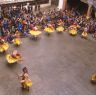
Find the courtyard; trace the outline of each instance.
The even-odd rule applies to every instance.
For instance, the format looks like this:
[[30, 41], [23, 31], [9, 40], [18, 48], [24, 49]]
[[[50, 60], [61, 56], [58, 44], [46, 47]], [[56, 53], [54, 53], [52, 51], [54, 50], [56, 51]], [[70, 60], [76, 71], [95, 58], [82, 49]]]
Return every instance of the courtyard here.
[[[91, 84], [90, 81], [90, 76], [94, 73], [96, 72], [96, 57], [95, 59], [96, 53], [96, 46], [95, 42], [89, 39], [87, 40], [83, 39], [79, 36], [73, 37], [71, 36], [67, 33], [60, 34], [54, 33], [52, 35], [48, 36], [46, 36], [43, 32], [39, 40], [35, 41], [34, 41], [29, 38], [22, 38], [22, 45], [19, 47], [15, 47], [14, 45], [10, 44], [10, 47], [8, 51], [4, 54], [0, 54], [0, 95], [96, 95], [96, 86]], [[21, 87], [20, 83], [18, 79], [18, 75], [22, 73], [22, 68], [26, 66], [28, 68], [29, 74], [32, 80], [33, 84], [32, 88], [31, 86], [29, 93], [28, 91], [24, 91], [19, 87]], [[17, 63], [17, 64], [12, 65], [8, 65], [6, 61], [5, 55], [8, 53], [11, 53], [13, 49], [17, 49], [21, 54], [23, 59], [22, 61]]]

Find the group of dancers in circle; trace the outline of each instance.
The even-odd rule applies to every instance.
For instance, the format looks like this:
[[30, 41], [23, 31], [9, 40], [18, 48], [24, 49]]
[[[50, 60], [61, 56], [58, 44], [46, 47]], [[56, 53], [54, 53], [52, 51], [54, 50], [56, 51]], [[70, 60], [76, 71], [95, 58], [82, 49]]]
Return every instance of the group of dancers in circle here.
[[[33, 40], [37, 40], [39, 37], [43, 32], [44, 30], [45, 34], [47, 34], [49, 36], [54, 32], [60, 33], [67, 32], [72, 36], [74, 36], [78, 35], [78, 30], [80, 30], [81, 26], [75, 22], [70, 25], [69, 27], [65, 27], [64, 21], [62, 19], [58, 19], [56, 22], [58, 23], [55, 24], [51, 22], [53, 21], [48, 21], [47, 24], [44, 24], [45, 22], [44, 23], [42, 19], [42, 24], [43, 24], [45, 25], [41, 25], [39, 26], [35, 24], [33, 25], [30, 24], [30, 28], [31, 26], [30, 30], [27, 31], [29, 32], [21, 32], [24, 30], [21, 30], [24, 28], [25, 31], [27, 28], [26, 28], [28, 23], [27, 22], [26, 20], [22, 21], [22, 23], [22, 24], [21, 25], [21, 19], [17, 19], [18, 27], [14, 34], [8, 32], [7, 35], [7, 39], [3, 37], [0, 37], [0, 53], [2, 53], [6, 52], [9, 48], [9, 43], [11, 43], [16, 46], [20, 46], [22, 43], [21, 38], [22, 36], [27, 37], [29, 37], [33, 39]], [[22, 88], [29, 90], [29, 89], [32, 85], [32, 82], [29, 76], [28, 71], [26, 67], [24, 67], [23, 70], [23, 74], [19, 76], [20, 81]], [[22, 61], [22, 57], [20, 53], [16, 50], [15, 49], [12, 53], [8, 54], [6, 54], [6, 57], [7, 63], [11, 65], [12, 64], [14, 64], [18, 62], [18, 61]], [[80, 34], [82, 38], [87, 39], [88, 37], [88, 30], [85, 26], [83, 30]], [[91, 77], [91, 81], [92, 83], [96, 83], [96, 74], [93, 74]], [[22, 25], [23, 24], [23, 27], [23, 28], [22, 29]], [[40, 27], [43, 26], [43, 28]], [[5, 29], [7, 31], [6, 27]], [[6, 24], [4, 25], [6, 26]], [[95, 38], [95, 35], [94, 36]]]
[[[23, 71], [23, 75], [22, 73], [19, 77], [21, 85], [23, 89], [27, 89], [29, 92], [29, 88], [32, 86], [32, 82], [29, 76], [28, 71], [26, 67], [24, 67], [22, 71]], [[6, 57], [6, 61], [7, 59], [8, 64], [15, 64], [17, 62], [22, 60], [22, 57], [20, 53], [16, 50], [14, 50], [11, 54], [7, 54]], [[56, 30], [54, 28], [51, 24], [48, 24], [45, 28], [44, 30], [47, 35], [49, 35], [55, 31], [56, 31], [59, 33], [65, 32], [64, 31], [63, 22], [60, 20], [59, 19], [58, 26], [56, 29]], [[19, 31], [16, 31], [14, 35], [14, 39], [10, 40], [12, 44], [13, 43], [15, 46], [19, 46], [22, 42], [21, 41], [21, 36]], [[7, 51], [9, 47], [8, 41], [7, 43], [4, 39], [0, 38], [0, 53], [3, 53]], [[29, 36], [30, 36], [34, 39], [37, 39], [42, 32], [35, 26], [31, 31], [30, 29]], [[74, 24], [70, 26], [69, 29], [69, 34], [73, 36], [76, 36], [77, 34], [77, 28], [80, 27]], [[93, 74], [91, 77], [91, 81], [92, 83], [96, 83], [96, 74]], [[81, 37], [85, 38], [89, 37], [88, 36], [86, 29], [84, 30], [86, 31], [82, 32]]]
[[[61, 33], [65, 31], [66, 31], [63, 26], [63, 24], [62, 20], [58, 20], [58, 27], [56, 29], [53, 27], [55, 26], [49, 23], [47, 25], [44, 29], [44, 32], [48, 35], [52, 35], [50, 34], [56, 31], [59, 33]], [[29, 77], [27, 68], [25, 66], [23, 69], [23, 74], [18, 78], [22, 80], [20, 81], [22, 86], [22, 88], [26, 88], [28, 91], [30, 86], [31, 87], [32, 86], [32, 82]], [[11, 54], [7, 54], [6, 57], [6, 61], [7, 59], [8, 64], [13, 64], [17, 62], [22, 60], [21, 54], [19, 54], [17, 50], [14, 50]], [[9, 42], [13, 43], [16, 47], [17, 46], [21, 45], [22, 41], [21, 43], [21, 35], [19, 31], [17, 30], [13, 36], [13, 39], [9, 39]], [[36, 40], [42, 32], [40, 31], [39, 30], [37, 26], [34, 26], [36, 27], [32, 27], [34, 28], [28, 32], [30, 33], [26, 34], [30, 36], [28, 37], [32, 37], [31, 38]], [[7, 51], [9, 47], [8, 41], [7, 43], [1, 36], [0, 41], [0, 53], [3, 53]], [[69, 34], [73, 36], [76, 36], [77, 34], [77, 28], [79, 28], [79, 26], [74, 23], [74, 24], [70, 26], [67, 30], [68, 32], [69, 30]], [[81, 37], [85, 38], [86, 40], [88, 36], [87, 29], [85, 28], [81, 35]], [[91, 82], [94, 83], [96, 83], [96, 74], [93, 74], [91, 78]]]
[[[69, 31], [69, 34], [73, 36], [76, 36], [78, 34], [77, 29], [81, 26], [76, 25], [78, 24], [73, 23], [73, 25], [72, 25], [67, 29], [65, 29], [63, 25], [63, 21], [61, 20], [62, 19], [58, 20], [57, 28], [54, 28], [54, 25], [50, 23], [49, 23], [45, 26], [44, 30], [41, 30], [37, 27], [39, 26], [34, 26], [26, 35], [33, 39], [37, 39], [38, 38], [41, 33], [42, 35], [42, 31], [44, 31], [47, 35], [51, 35], [53, 32], [57, 31], [59, 33], [66, 32], [64, 31]], [[0, 51], [1, 53], [7, 51], [9, 47], [8, 41], [10, 43], [12, 43], [16, 46], [20, 46], [22, 44], [21, 39], [21, 34], [22, 36], [21, 32], [18, 31], [20, 30], [16, 30], [15, 34], [10, 36], [8, 36], [7, 40], [7, 42], [4, 38], [0, 37]], [[11, 63], [13, 63], [17, 61], [17, 59], [18, 59], [22, 58], [18, 55], [16, 58], [10, 55], [7, 55], [7, 58], [8, 62]], [[85, 38], [86, 40], [88, 37], [87, 29], [85, 28], [81, 35], [81, 37]], [[12, 55], [14, 55], [15, 53], [15, 56], [17, 52], [15, 50]], [[11, 59], [13, 58], [12, 62], [11, 60], [8, 60], [10, 58]]]

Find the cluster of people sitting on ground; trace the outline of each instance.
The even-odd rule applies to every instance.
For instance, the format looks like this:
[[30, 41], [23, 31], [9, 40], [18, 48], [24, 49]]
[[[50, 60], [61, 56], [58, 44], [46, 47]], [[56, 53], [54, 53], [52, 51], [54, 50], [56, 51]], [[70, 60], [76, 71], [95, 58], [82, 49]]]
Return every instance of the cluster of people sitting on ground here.
[[55, 9], [47, 11], [47, 12], [42, 11], [36, 12], [29, 12], [24, 8], [25, 9], [20, 9], [16, 8], [18, 9], [13, 9], [7, 10], [7, 9], [2, 11], [0, 19], [0, 33], [1, 37], [3, 37], [6, 41], [11, 42], [14, 38], [16, 33], [22, 37], [27, 37], [30, 33], [34, 38], [34, 36], [36, 37], [41, 34], [41, 31], [44, 31], [48, 33], [49, 34], [53, 32], [54, 31], [61, 32], [66, 31], [70, 33], [70, 34], [74, 36], [78, 34], [85, 38], [88, 38], [88, 33], [92, 33], [92, 35], [95, 39], [96, 37], [96, 21], [95, 19], [86, 17], [86, 15], [81, 15], [75, 11], [73, 10], [75, 9], [69, 10], [63, 10], [65, 11]]

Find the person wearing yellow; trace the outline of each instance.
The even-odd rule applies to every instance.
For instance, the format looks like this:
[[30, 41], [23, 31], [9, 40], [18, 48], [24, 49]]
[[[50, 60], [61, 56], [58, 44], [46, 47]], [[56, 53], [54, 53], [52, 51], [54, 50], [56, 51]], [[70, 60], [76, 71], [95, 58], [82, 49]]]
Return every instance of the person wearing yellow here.
[[33, 39], [37, 39], [41, 33], [41, 30], [40, 32], [36, 26], [31, 30], [29, 31], [31, 32], [29, 32], [31, 36]]
[[56, 30], [59, 34], [60, 33], [64, 31], [63, 23], [62, 20], [59, 20], [58, 23]]
[[19, 77], [22, 88], [25, 89], [30, 90], [28, 89], [32, 86], [32, 82], [30, 78], [29, 77], [28, 70], [25, 66], [22, 70], [23, 71], [23, 75], [22, 73]]
[[14, 45], [19, 46], [21, 43], [20, 34], [21, 33], [17, 30], [14, 35], [14, 39], [12, 41]]
[[81, 37], [87, 39], [88, 37], [88, 33], [84, 31], [83, 31], [81, 35]]
[[19, 38], [14, 38], [12, 42], [13, 42], [13, 44], [17, 46], [21, 45], [21, 39]]
[[19, 51], [15, 50], [11, 53], [13, 54], [8, 54], [6, 55], [6, 59], [9, 64], [12, 64], [17, 62], [21, 60], [21, 55], [17, 52]]
[[85, 28], [81, 35], [81, 37], [87, 39], [88, 37], [87, 28]]
[[74, 23], [74, 25], [71, 25], [69, 28], [69, 34], [73, 36], [76, 36], [77, 34], [77, 27]]
[[96, 31], [92, 36], [95, 40], [96, 38]]
[[47, 27], [45, 27], [44, 31], [49, 35], [54, 32], [54, 27], [50, 24], [48, 24]]
[[9, 46], [7, 42], [5, 42], [5, 40], [1, 38], [0, 39], [0, 52], [2, 53], [8, 50]]
[[96, 84], [96, 74], [93, 74], [91, 77], [91, 82]]

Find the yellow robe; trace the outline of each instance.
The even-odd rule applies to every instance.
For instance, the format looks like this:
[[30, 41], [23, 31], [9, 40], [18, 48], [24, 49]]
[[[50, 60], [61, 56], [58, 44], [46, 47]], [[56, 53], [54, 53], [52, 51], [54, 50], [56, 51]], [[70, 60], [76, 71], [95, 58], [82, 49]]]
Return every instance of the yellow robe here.
[[32, 30], [29, 32], [32, 36], [36, 37], [40, 35], [42, 33], [39, 31]]
[[60, 26], [56, 28], [56, 31], [59, 32], [63, 32], [64, 30], [65, 29], [61, 26]]
[[21, 44], [21, 40], [19, 38], [15, 38], [13, 41], [13, 44], [16, 45], [20, 45]]
[[28, 87], [31, 87], [33, 83], [32, 82], [31, 80], [27, 80], [29, 81], [25, 81], [24, 85]]
[[13, 57], [9, 54], [7, 54], [6, 57], [7, 62], [10, 64], [12, 64], [19, 61], [20, 59], [21, 61], [21, 57], [19, 56], [18, 56], [15, 58]]
[[73, 36], [77, 35], [77, 31], [75, 29], [71, 29], [70, 31], [69, 29], [69, 33]]
[[45, 32], [50, 33], [54, 32], [54, 29], [52, 28], [46, 27], [44, 30]]
[[82, 32], [81, 36], [84, 38], [87, 38], [88, 37], [88, 33], [86, 32]]
[[7, 51], [9, 47], [8, 43], [2, 43], [4, 44], [0, 45], [0, 52], [2, 52]]

